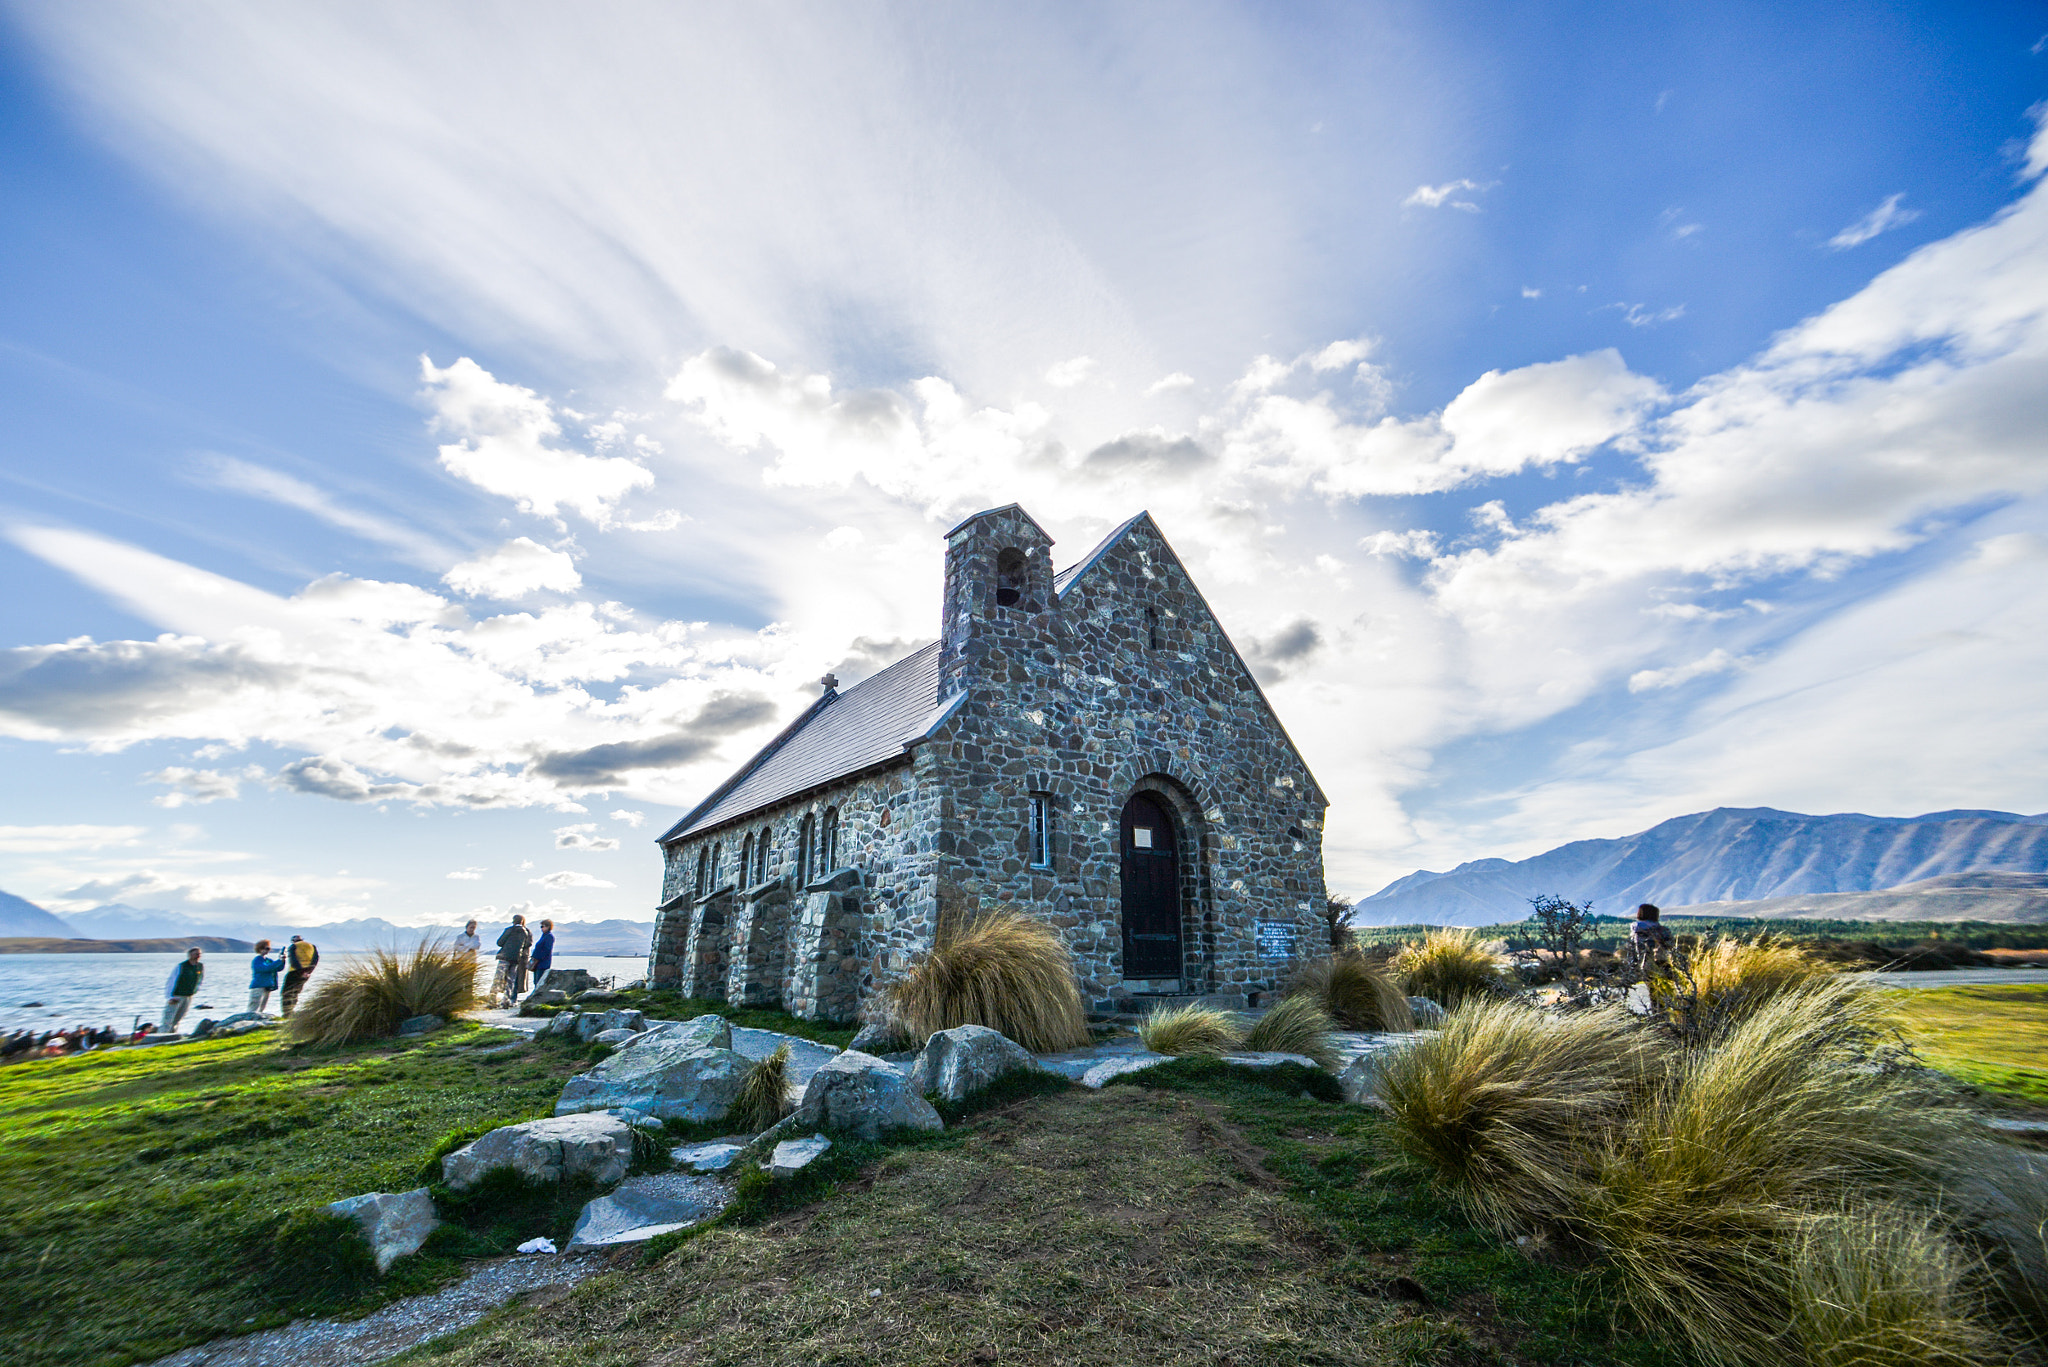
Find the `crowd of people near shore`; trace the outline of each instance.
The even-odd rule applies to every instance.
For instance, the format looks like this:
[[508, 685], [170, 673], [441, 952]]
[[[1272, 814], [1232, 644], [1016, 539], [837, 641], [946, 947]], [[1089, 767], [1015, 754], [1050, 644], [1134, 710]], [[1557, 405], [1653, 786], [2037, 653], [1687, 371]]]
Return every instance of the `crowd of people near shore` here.
[[[165, 1006], [157, 1022], [137, 1020], [132, 1030], [81, 1025], [69, 1030], [19, 1030], [0, 1040], [0, 1064], [146, 1040], [153, 1035], [176, 1035], [206, 981], [207, 967], [204, 951], [194, 946], [171, 969], [164, 988]], [[289, 1019], [320, 962], [320, 952], [313, 943], [294, 933], [281, 948], [266, 938], [254, 943], [245, 1015], [265, 1016], [275, 996], [279, 1019]], [[510, 1008], [549, 972], [554, 954], [554, 922], [542, 918], [537, 936], [522, 915], [515, 914], [496, 940], [495, 972], [487, 1000], [492, 1007]], [[471, 919], [454, 941], [454, 948], [480, 958], [483, 947], [478, 921]]]

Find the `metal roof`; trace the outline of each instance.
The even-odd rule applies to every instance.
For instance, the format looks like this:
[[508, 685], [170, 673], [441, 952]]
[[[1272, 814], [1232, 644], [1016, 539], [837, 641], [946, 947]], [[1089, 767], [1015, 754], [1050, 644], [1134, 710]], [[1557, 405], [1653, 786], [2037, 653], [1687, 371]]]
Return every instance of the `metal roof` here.
[[831, 781], [899, 757], [938, 724], [938, 642], [934, 642], [841, 693], [825, 695], [662, 837], [659, 843], [669, 843], [731, 821]]

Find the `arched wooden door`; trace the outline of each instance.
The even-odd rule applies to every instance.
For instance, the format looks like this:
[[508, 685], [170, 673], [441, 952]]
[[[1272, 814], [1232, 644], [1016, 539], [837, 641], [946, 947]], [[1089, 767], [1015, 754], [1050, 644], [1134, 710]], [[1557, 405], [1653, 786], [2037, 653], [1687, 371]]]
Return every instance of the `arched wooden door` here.
[[1180, 890], [1176, 829], [1164, 804], [1151, 794], [1137, 793], [1127, 802], [1121, 817], [1121, 878], [1124, 966], [1125, 979], [1178, 979], [1182, 966]]

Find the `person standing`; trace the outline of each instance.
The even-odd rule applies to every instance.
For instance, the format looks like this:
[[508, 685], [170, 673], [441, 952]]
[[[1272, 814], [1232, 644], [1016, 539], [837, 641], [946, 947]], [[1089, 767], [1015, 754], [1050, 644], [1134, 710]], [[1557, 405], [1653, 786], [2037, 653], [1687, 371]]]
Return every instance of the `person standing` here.
[[166, 1034], [174, 1032], [189, 1008], [203, 981], [202, 951], [195, 947], [187, 951], [185, 958], [173, 968], [167, 981], [166, 992], [167, 999], [161, 1022], [161, 1031]]
[[318, 947], [294, 933], [285, 951], [285, 972], [280, 1000], [282, 1018], [290, 1018], [303, 988], [317, 966], [319, 959]]
[[497, 970], [492, 989], [493, 1004], [509, 1007], [515, 1004], [515, 996], [528, 951], [532, 942], [531, 932], [526, 929], [524, 914], [514, 914], [510, 923], [497, 939]]
[[542, 919], [539, 923], [540, 933], [533, 943], [530, 959], [532, 985], [538, 991], [551, 966], [554, 943], [553, 923], [551, 919]]
[[1656, 905], [1645, 903], [1639, 905], [1635, 922], [1630, 933], [1629, 951], [1636, 967], [1647, 974], [1655, 967], [1665, 963], [1675, 943], [1674, 933], [1660, 922], [1661, 911]]
[[454, 948], [459, 952], [467, 952], [473, 955], [480, 954], [481, 942], [478, 932], [479, 923], [475, 918], [466, 922], [463, 932], [453, 939]]
[[280, 974], [285, 964], [285, 957], [282, 953], [273, 957], [270, 953], [272, 942], [266, 938], [255, 943], [252, 961], [252, 974], [247, 1011], [260, 1014], [266, 1007], [273, 991], [278, 987]]

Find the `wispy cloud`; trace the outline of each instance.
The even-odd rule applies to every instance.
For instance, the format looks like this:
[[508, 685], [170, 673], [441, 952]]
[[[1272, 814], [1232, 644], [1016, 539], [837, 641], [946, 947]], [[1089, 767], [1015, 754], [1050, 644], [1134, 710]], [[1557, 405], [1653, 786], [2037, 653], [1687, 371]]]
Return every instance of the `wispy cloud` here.
[[1448, 207], [1470, 212], [1478, 212], [1480, 207], [1475, 200], [1457, 196], [1468, 194], [1480, 194], [1496, 186], [1498, 182], [1480, 183], [1465, 178], [1434, 186], [1426, 184], [1417, 186], [1401, 203], [1401, 208], [1437, 208]]
[[1902, 208], [1903, 192], [1888, 197], [1867, 215], [1838, 232], [1827, 244], [1831, 250], [1840, 251], [1856, 247], [1891, 229], [1913, 221], [1921, 215], [1917, 210]]

